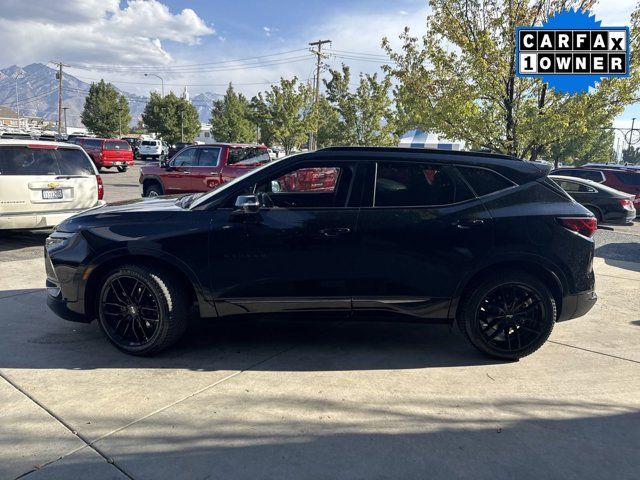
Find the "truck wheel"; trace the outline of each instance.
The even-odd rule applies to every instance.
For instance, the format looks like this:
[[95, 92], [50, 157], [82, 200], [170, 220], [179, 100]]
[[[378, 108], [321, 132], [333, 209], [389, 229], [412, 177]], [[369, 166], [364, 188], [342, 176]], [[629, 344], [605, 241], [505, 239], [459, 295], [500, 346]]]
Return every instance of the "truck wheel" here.
[[103, 282], [97, 300], [98, 323], [109, 340], [119, 349], [129, 354], [141, 356], [149, 356], [167, 348], [179, 340], [187, 328], [189, 308], [188, 296], [184, 292], [184, 287], [167, 272], [156, 268], [134, 265], [126, 265], [117, 268], [108, 275]]
[[536, 277], [520, 271], [503, 271], [494, 273], [480, 280], [462, 300], [457, 318], [458, 325], [472, 345], [485, 354], [491, 357], [509, 360], [516, 360], [531, 354], [540, 348], [550, 336], [556, 320], [556, 304], [553, 296], [544, 283]]
[[117, 168], [118, 172], [122, 173], [127, 171], [128, 166], [118, 166]]
[[144, 187], [144, 196], [147, 197], [155, 197], [163, 195], [163, 191], [161, 186], [156, 183], [152, 183]]

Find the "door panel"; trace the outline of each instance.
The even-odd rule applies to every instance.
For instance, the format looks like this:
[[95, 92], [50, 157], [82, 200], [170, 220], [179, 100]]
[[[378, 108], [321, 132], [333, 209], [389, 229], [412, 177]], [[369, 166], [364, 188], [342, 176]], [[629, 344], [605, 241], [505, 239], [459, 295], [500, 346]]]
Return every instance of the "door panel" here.
[[492, 219], [482, 203], [474, 197], [452, 168], [444, 166], [430, 167], [426, 165], [419, 167], [415, 164], [406, 168], [402, 165], [387, 169], [384, 177], [378, 171], [378, 182], [374, 181], [375, 173], [371, 176], [371, 183], [378, 186], [371, 202], [381, 206], [363, 208], [360, 213], [357, 226], [358, 253], [356, 259], [357, 280], [355, 284], [353, 307], [356, 313], [364, 313], [375, 310], [406, 314], [424, 318], [446, 318], [450, 301], [461, 279], [473, 268], [476, 260], [492, 246]]
[[[261, 208], [257, 213], [244, 213], [230, 208], [218, 210], [212, 223], [211, 259], [212, 287], [220, 315], [320, 310], [326, 312], [349, 312], [351, 308], [351, 295], [354, 273], [353, 259], [357, 251], [355, 236], [358, 208], [339, 206], [347, 204], [347, 195], [341, 194], [350, 190], [354, 167], [342, 165], [343, 172], [348, 171], [334, 193], [322, 192], [308, 192], [298, 208], [282, 208], [276, 199], [273, 205]], [[279, 194], [270, 190], [272, 179], [264, 178], [253, 190], [265, 196]], [[321, 208], [314, 207], [321, 201], [312, 199], [312, 195], [331, 196]]]
[[199, 153], [197, 165], [191, 168], [190, 187], [190, 191], [195, 192], [206, 192], [220, 185], [222, 181], [219, 164], [219, 160], [221, 149], [220, 147], [201, 147], [197, 149]]

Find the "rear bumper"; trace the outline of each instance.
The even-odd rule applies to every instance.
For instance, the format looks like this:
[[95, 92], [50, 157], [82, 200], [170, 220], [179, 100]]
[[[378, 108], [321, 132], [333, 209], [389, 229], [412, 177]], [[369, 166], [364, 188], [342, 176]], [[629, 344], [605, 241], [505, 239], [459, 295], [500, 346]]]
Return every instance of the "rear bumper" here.
[[[55, 226], [70, 217], [78, 213], [85, 211], [86, 209], [47, 212], [32, 212], [21, 214], [0, 214], [0, 230], [19, 229], [29, 229], [50, 228]], [[106, 201], [100, 200], [93, 206], [95, 207], [104, 205]]]
[[559, 322], [578, 318], [588, 313], [597, 301], [597, 293], [593, 290], [582, 292], [572, 295], [568, 295], [563, 298], [561, 313], [557, 321]]
[[101, 166], [105, 168], [117, 167], [118, 166], [133, 166], [134, 164], [134, 160], [132, 159], [130, 160], [103, 160], [102, 164]]

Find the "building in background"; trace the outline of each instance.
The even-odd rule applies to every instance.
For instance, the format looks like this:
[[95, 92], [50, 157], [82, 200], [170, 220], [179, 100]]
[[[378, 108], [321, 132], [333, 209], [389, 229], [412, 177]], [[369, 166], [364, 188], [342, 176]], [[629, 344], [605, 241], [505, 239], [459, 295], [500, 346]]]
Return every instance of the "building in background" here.
[[216, 142], [211, 132], [211, 124], [207, 123], [201, 123], [200, 131], [193, 141], [204, 144], [212, 144]]
[[416, 130], [411, 130], [406, 133], [400, 138], [399, 147], [416, 148], [426, 148], [448, 150], [455, 150], [457, 151], [462, 150], [463, 146], [462, 142], [455, 142], [448, 140], [439, 138], [437, 135], [431, 134], [415, 129]]

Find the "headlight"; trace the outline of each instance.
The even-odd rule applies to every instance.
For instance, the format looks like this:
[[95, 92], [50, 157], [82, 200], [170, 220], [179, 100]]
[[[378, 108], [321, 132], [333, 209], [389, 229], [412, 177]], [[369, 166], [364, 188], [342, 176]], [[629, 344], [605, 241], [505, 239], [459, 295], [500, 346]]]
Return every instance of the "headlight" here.
[[73, 237], [74, 233], [62, 232], [58, 231], [54, 231], [45, 241], [45, 247], [49, 247], [60, 244], [64, 242]]

